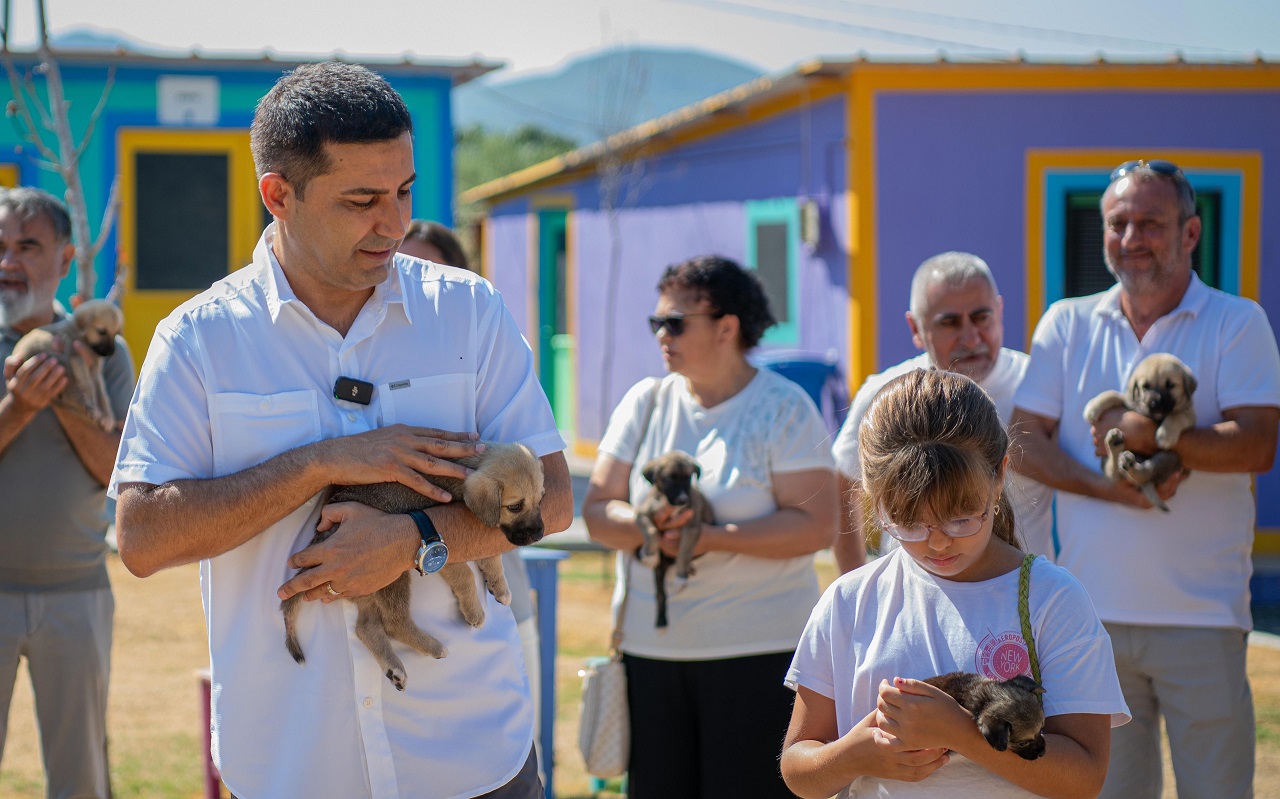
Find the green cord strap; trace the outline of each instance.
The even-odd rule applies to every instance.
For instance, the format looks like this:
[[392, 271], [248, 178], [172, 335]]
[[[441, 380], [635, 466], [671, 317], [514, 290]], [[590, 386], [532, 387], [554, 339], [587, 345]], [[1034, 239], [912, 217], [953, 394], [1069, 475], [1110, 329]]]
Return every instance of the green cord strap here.
[[[1037, 684], [1042, 684], [1038, 659], [1030, 622], [1029, 605], [1030, 571], [1036, 556], [1030, 553], [1024, 557], [1020, 572], [1018, 596], [1018, 606], [1022, 636], [1027, 646], [1032, 677]], [[1039, 697], [1042, 703], [1044, 698]]]

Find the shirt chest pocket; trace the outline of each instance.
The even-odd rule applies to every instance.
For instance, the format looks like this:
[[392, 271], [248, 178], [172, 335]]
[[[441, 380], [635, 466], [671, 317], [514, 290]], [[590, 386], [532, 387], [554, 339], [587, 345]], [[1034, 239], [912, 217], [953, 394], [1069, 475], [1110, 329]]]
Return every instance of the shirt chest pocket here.
[[467, 373], [453, 373], [400, 380], [378, 386], [384, 423], [431, 427], [454, 432], [473, 432], [477, 431], [475, 401], [475, 375]]
[[215, 470], [218, 475], [226, 475], [260, 463], [286, 450], [317, 441], [321, 438], [321, 426], [316, 392], [308, 389], [270, 394], [221, 393], [210, 396], [210, 417]]

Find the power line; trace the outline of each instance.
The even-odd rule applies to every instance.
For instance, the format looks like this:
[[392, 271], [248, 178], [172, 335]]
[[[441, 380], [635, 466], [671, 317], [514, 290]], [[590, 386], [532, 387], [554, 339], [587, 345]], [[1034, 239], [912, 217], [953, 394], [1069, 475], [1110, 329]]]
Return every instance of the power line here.
[[1160, 48], [1213, 50], [1221, 52], [1236, 52], [1212, 46], [1192, 45], [1082, 32], [1004, 22], [892, 7], [852, 0], [792, 0], [801, 4], [816, 7], [855, 10], [879, 16], [962, 26], [974, 30], [999, 34], [1013, 34], [1091, 46], [1111, 45], [1117, 47], [1139, 46]]
[[790, 12], [786, 12], [724, 0], [673, 0], [680, 3], [715, 8], [738, 14], [782, 21], [798, 25], [826, 30], [838, 29], [847, 33], [892, 41], [926, 49], [957, 48], [989, 53], [994, 56], [1007, 54], [1007, 50], [921, 35]]

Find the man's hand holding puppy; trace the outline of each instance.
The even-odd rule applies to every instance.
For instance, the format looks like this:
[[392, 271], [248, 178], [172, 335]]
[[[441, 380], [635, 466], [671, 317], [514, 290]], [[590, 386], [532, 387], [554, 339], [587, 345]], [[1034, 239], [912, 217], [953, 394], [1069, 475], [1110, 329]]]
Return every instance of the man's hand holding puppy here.
[[[330, 485], [396, 481], [442, 501], [448, 494], [424, 479], [420, 473], [465, 477], [465, 468], [446, 460], [477, 452], [476, 434], [454, 433], [431, 428], [396, 425], [298, 447], [231, 475], [205, 480], [180, 480], [160, 485], [124, 484], [119, 489], [118, 516], [127, 515], [131, 522], [120, 530], [119, 542], [122, 559], [135, 574], [145, 576], [164, 568], [214, 557], [243, 544]], [[309, 571], [281, 586], [280, 598], [308, 590], [311, 600], [327, 593], [321, 587], [331, 578], [353, 577], [353, 589], [366, 594], [394, 580], [411, 560], [418, 536], [410, 519], [387, 519], [387, 515], [367, 508], [353, 516], [354, 525], [344, 530], [341, 539], [366, 542], [374, 565], [347, 563]], [[395, 569], [375, 565], [397, 548], [404, 554]], [[473, 543], [459, 530], [457, 545], [465, 552]], [[325, 556], [310, 565], [336, 560]], [[308, 549], [297, 555], [315, 558]]]

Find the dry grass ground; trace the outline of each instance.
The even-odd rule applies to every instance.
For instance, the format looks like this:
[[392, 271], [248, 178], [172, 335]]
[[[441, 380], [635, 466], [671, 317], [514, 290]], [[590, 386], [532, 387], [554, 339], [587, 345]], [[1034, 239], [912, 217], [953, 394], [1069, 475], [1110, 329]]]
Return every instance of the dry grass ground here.
[[[116, 629], [109, 720], [113, 782], [118, 799], [190, 799], [201, 796], [201, 761], [200, 707], [195, 672], [206, 664], [207, 654], [196, 566], [166, 571], [144, 581], [132, 577], [112, 558], [110, 568], [117, 599]], [[560, 645], [556, 671], [558, 702], [556, 721], [556, 791], [562, 799], [590, 797], [590, 779], [583, 771], [576, 747], [576, 708], [581, 688], [577, 670], [585, 657], [602, 654], [608, 635], [612, 574], [604, 557], [595, 553], [579, 553], [562, 564], [560, 587]], [[1258, 711], [1258, 765], [1255, 794], [1261, 799], [1280, 799], [1280, 650], [1254, 646], [1249, 651], [1249, 669]], [[0, 796], [27, 799], [43, 797], [43, 781], [32, 704], [25, 673], [21, 673], [10, 716], [9, 738], [0, 773]], [[825, 584], [834, 576], [829, 566], [819, 570]], [[1165, 799], [1174, 799], [1170, 776], [1166, 781]]]

